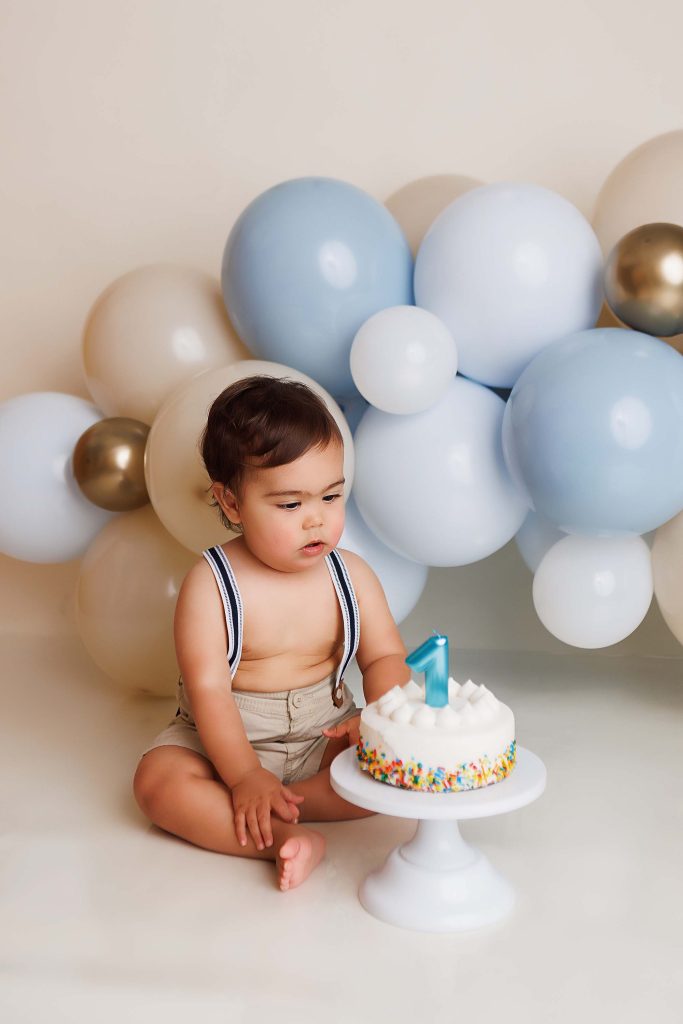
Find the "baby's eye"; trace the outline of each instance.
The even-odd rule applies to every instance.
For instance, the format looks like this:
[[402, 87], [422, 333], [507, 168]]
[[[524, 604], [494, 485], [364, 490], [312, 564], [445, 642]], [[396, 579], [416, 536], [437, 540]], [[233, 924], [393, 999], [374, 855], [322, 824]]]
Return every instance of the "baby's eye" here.
[[340, 493], [335, 493], [324, 496], [323, 501], [330, 503], [336, 499], [342, 496]]
[[299, 507], [300, 502], [288, 502], [290, 503], [278, 504], [277, 506], [278, 508], [288, 510], [294, 510]]

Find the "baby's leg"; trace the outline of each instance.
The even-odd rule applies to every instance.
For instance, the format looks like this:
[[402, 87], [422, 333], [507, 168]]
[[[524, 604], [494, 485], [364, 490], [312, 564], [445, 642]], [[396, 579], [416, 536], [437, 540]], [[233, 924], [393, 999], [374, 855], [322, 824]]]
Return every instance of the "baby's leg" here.
[[345, 800], [334, 791], [330, 782], [330, 771], [329, 766], [336, 756], [348, 747], [348, 740], [346, 736], [336, 739], [329, 739], [322, 758], [319, 773], [301, 781], [288, 783], [289, 787], [295, 794], [304, 796], [304, 801], [299, 806], [300, 820], [308, 822], [319, 821], [348, 820], [370, 816], [373, 812], [357, 806]]
[[218, 776], [210, 762], [200, 754], [176, 745], [165, 745], [149, 751], [140, 761], [134, 778], [134, 792], [141, 810], [157, 826], [198, 846], [220, 853], [275, 861], [281, 889], [291, 888], [301, 883], [322, 859], [325, 849], [325, 838], [318, 832], [272, 817], [273, 845], [259, 851], [248, 832], [247, 846], [241, 846], [235, 834], [232, 802], [229, 790]]

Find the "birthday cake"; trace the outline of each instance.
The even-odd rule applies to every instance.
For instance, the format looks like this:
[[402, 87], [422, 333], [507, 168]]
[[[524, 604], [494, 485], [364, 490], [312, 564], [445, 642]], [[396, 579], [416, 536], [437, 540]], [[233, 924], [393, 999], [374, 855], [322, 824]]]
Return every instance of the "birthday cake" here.
[[440, 793], [476, 789], [501, 781], [509, 775], [515, 764], [516, 749], [514, 716], [510, 708], [501, 702], [483, 685], [476, 685], [470, 679], [462, 685], [448, 677], [448, 701], [438, 708], [427, 703], [425, 687], [412, 680], [403, 686], [397, 685], [362, 710], [357, 754], [361, 769], [378, 781], [401, 788], [433, 793]]

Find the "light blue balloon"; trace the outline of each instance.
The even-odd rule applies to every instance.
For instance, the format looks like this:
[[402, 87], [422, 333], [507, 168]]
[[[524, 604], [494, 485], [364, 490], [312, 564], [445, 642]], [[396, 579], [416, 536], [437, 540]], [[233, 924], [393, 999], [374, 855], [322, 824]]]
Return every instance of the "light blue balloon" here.
[[333, 179], [312, 177], [286, 181], [262, 193], [245, 209], [233, 227], [226, 244], [222, 263], [222, 285], [225, 304], [238, 334], [256, 357], [287, 364], [309, 375], [336, 397], [356, 393], [349, 366], [350, 349], [356, 332], [371, 315], [387, 307], [413, 303], [413, 262], [410, 248], [397, 222], [383, 205], [353, 185]]
[[566, 532], [592, 534], [640, 534], [653, 530], [683, 509], [683, 357], [666, 343], [639, 332], [617, 328], [598, 328], [574, 333], [544, 349], [520, 375], [507, 402], [503, 425], [503, 449], [511, 475], [537, 512]]
[[456, 375], [443, 399], [426, 411], [407, 415], [389, 414], [370, 406], [363, 416], [354, 435], [355, 466], [353, 492], [359, 512], [374, 534], [387, 546], [404, 557], [428, 566], [459, 566], [479, 561], [505, 545], [517, 532], [529, 510], [526, 502], [514, 485], [504, 461], [501, 440], [504, 403], [486, 387]]
[[338, 546], [356, 553], [364, 559], [377, 575], [385, 593], [391, 614], [397, 624], [401, 623], [414, 609], [426, 586], [428, 575], [428, 567], [405, 558], [390, 549], [380, 541], [367, 525], [360, 514], [351, 495], [345, 504], [345, 527]]

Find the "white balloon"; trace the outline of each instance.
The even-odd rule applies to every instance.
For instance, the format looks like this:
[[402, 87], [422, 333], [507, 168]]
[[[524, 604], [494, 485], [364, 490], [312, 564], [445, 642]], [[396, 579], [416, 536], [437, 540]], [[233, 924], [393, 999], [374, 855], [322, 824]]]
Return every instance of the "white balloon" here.
[[639, 536], [601, 537], [570, 535], [557, 542], [542, 559], [533, 580], [533, 599], [537, 614], [546, 629], [563, 642], [579, 648], [600, 648], [619, 642], [635, 630], [647, 613], [653, 594], [653, 579], [650, 551], [645, 541]]
[[515, 537], [515, 541], [522, 557], [528, 568], [534, 573], [548, 550], [559, 540], [568, 534], [559, 529], [555, 525], [532, 509], [528, 512], [527, 516]]
[[102, 414], [94, 405], [78, 397], [55, 392], [34, 392], [9, 399], [0, 405], [0, 479], [2, 483], [2, 500], [0, 504], [0, 551], [17, 559], [39, 563], [65, 562], [80, 556], [113, 514], [94, 505], [83, 494], [73, 476], [71, 459], [76, 442], [90, 426], [102, 419]]
[[602, 301], [602, 257], [599, 242], [588, 221], [568, 200], [553, 191], [531, 184], [500, 183], [478, 187], [457, 198], [434, 220], [417, 253], [414, 282], [416, 303], [439, 316], [449, 328], [457, 344], [460, 372], [469, 378], [493, 386], [512, 387], [522, 370], [540, 350], [551, 342], [577, 330], [594, 327]]
[[353, 500], [349, 499], [345, 507], [346, 517], [344, 530], [338, 546], [356, 553], [366, 561], [377, 575], [383, 587], [391, 613], [397, 624], [403, 621], [415, 607], [426, 585], [428, 574], [428, 567], [404, 558], [388, 548], [375, 536], [362, 518]]
[[351, 373], [358, 390], [375, 407], [388, 413], [407, 414], [424, 411], [436, 404], [444, 395], [457, 370], [457, 350], [453, 338], [445, 324], [432, 313], [414, 306], [394, 306], [380, 311], [369, 318], [355, 335], [350, 354]]
[[516, 534], [529, 508], [511, 482], [502, 454], [501, 433], [504, 402], [488, 389], [458, 376], [452, 381], [445, 397], [432, 409], [409, 416], [396, 416], [369, 407], [355, 432], [356, 458], [354, 494], [359, 511], [373, 532], [391, 549], [423, 565], [444, 566], [464, 565], [486, 557], [504, 545]]

